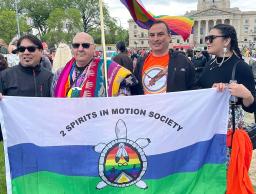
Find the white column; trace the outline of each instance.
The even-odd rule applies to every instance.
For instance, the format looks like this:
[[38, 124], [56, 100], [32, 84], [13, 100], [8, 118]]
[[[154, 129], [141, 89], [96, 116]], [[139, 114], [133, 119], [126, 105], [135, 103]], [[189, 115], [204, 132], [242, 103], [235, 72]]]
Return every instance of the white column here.
[[232, 20], [230, 18], [230, 25], [232, 25]]
[[197, 43], [200, 44], [201, 33], [200, 32], [201, 26], [201, 22], [202, 21], [198, 20], [198, 35], [197, 39], [198, 37]]
[[214, 27], [216, 24], [217, 20], [214, 20]]
[[224, 24], [225, 20], [226, 19], [222, 19], [222, 24]]
[[206, 20], [206, 32], [205, 30], [206, 34], [204, 35], [207, 35], [209, 31], [209, 26], [208, 22], [210, 21]]

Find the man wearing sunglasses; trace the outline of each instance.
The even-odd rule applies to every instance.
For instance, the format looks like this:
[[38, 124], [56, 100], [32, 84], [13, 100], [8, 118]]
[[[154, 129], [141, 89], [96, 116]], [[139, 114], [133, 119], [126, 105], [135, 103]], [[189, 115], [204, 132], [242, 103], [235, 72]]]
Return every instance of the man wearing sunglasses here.
[[36, 37], [32, 35], [25, 35], [18, 40], [16, 52], [18, 52], [20, 63], [19, 61], [19, 65], [9, 68], [1, 72], [0, 77], [0, 89], [1, 95], [14, 96], [19, 96], [40, 97], [50, 97], [50, 90], [52, 78], [53, 77], [52, 73], [40, 65], [42, 57], [42, 49], [43, 49], [41, 41]]
[[[65, 67], [58, 70], [55, 75], [53, 80], [52, 89], [52, 95], [56, 97], [102, 97], [106, 96], [108, 92], [108, 96], [129, 95], [130, 93], [129, 87], [137, 82], [131, 73], [131, 72], [113, 61], [107, 61], [107, 80], [105, 77], [103, 59], [95, 58], [95, 46], [93, 38], [89, 34], [82, 32], [75, 34], [72, 45], [74, 57], [67, 63]], [[108, 90], [106, 92], [105, 84], [105, 80], [109, 81], [108, 82]]]

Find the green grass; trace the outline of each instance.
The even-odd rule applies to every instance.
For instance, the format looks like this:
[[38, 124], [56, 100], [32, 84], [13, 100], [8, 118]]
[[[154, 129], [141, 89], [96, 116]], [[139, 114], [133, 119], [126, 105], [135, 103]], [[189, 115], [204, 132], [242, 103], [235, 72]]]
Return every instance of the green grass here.
[[4, 158], [3, 144], [4, 143], [0, 142], [0, 194], [6, 194], [6, 188], [5, 173]]

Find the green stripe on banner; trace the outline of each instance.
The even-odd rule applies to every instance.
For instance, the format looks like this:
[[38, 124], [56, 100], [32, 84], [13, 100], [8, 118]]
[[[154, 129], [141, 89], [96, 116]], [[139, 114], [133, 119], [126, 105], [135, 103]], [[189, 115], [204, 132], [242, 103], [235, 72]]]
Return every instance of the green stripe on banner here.
[[116, 194], [156, 194], [224, 194], [226, 189], [226, 165], [207, 164], [198, 171], [189, 173], [179, 173], [157, 180], [145, 180], [145, 181], [149, 188], [145, 190], [138, 188], [134, 185], [126, 188], [118, 188], [109, 186], [97, 191], [96, 186], [101, 179], [98, 177], [89, 177], [67, 176], [62, 175], [49, 172], [39, 172], [16, 178], [12, 182], [13, 194]]

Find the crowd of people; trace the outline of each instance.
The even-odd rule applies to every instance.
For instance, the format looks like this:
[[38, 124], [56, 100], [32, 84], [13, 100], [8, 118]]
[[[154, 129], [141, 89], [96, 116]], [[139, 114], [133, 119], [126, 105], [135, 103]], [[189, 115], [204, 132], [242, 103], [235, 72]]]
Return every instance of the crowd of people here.
[[[221, 35], [225, 32], [216, 33], [219, 35], [206, 36], [206, 43], [208, 45], [203, 48], [197, 47], [192, 50], [174, 49], [169, 49], [169, 44], [171, 37], [168, 27], [163, 21], [157, 21], [149, 28], [149, 49], [128, 49], [123, 41], [116, 43], [117, 55], [112, 58], [112, 63], [122, 67], [127, 70], [126, 77], [122, 78], [123, 82], [119, 83], [120, 89], [119, 94], [131, 95], [159, 93], [187, 90], [198, 88], [207, 88], [211, 87], [216, 83], [228, 83], [230, 69], [221, 72], [222, 68], [227, 66], [232, 69], [233, 59], [236, 55], [242, 62], [242, 56], [238, 46], [234, 49], [233, 40], [237, 43], [237, 37], [229, 34]], [[8, 45], [0, 38], [0, 68], [1, 72], [0, 81], [0, 92], [4, 95], [33, 96], [58, 96], [56, 88], [62, 87], [62, 90], [68, 79], [70, 88], [65, 88], [65, 93], [61, 96], [102, 96], [106, 95], [106, 89], [104, 85], [105, 80], [100, 80], [96, 77], [96, 81], [92, 82], [91, 74], [95, 74], [96, 69], [101, 67], [101, 56], [95, 56], [96, 48], [93, 38], [89, 34], [83, 33], [78, 33], [74, 38], [72, 44], [72, 51], [67, 44], [61, 43], [55, 48], [48, 49], [47, 44], [41, 41], [32, 35], [25, 35], [19, 39], [15, 38]], [[239, 76], [239, 71], [236, 85], [243, 84], [251, 93], [254, 97], [254, 82], [251, 78], [251, 70], [247, 70], [246, 83]], [[38, 68], [40, 73], [48, 70], [51, 79], [47, 84], [36, 80]], [[228, 40], [232, 45], [225, 48], [225, 52], [216, 53], [215, 49], [223, 49], [224, 45], [215, 44], [219, 39]], [[33, 69], [30, 67], [35, 67], [31, 73], [33, 79], [25, 81], [27, 77], [14, 75], [13, 73], [20, 75], [26, 69]], [[98, 94], [90, 89], [96, 84], [100, 85]], [[17, 64], [9, 64], [10, 59], [14, 56], [18, 58]], [[224, 25], [229, 33], [232, 30], [236, 33], [232, 26], [228, 25]], [[46, 87], [48, 91], [44, 94], [40, 95]], [[211, 74], [217, 71], [216, 75], [211, 78]], [[26, 84], [23, 84], [27, 82], [31, 83], [31, 88]], [[251, 56], [256, 52], [250, 51]], [[222, 65], [231, 62], [231, 65]], [[212, 29], [218, 29], [218, 25]], [[213, 66], [209, 72], [209, 66]], [[74, 91], [68, 91], [75, 87]], [[82, 90], [82, 94], [76, 90]], [[241, 98], [244, 95], [237, 95]], [[60, 78], [63, 83], [59, 83]], [[245, 53], [249, 52], [248, 48], [246, 51]], [[240, 64], [237, 68], [240, 70]], [[96, 65], [95, 69], [91, 68]], [[132, 80], [131, 84], [128, 80]], [[26, 85], [25, 89], [22, 88]]]
[[[72, 42], [72, 53], [68, 45], [61, 43], [56, 50], [52, 49], [49, 53], [45, 53], [45, 47], [41, 41], [36, 37], [32, 35], [27, 35], [23, 36], [17, 40], [16, 44], [9, 44], [13, 47], [11, 52], [19, 57], [19, 64], [9, 68], [4, 56], [0, 54], [0, 87], [1, 99], [5, 96], [53, 97], [94, 97], [115, 96], [140, 95], [155, 94], [188, 90], [214, 87], [221, 92], [225, 89], [229, 90], [232, 96], [238, 98], [235, 102], [236, 124], [239, 128], [244, 125], [243, 120], [244, 111], [249, 112], [255, 112], [256, 108], [255, 95], [255, 84], [252, 70], [249, 66], [243, 59], [238, 43], [236, 31], [233, 26], [226, 24], [218, 24], [211, 29], [205, 40], [207, 45], [205, 49], [199, 48], [185, 52], [177, 50], [169, 49], [169, 44], [171, 40], [171, 35], [168, 26], [162, 21], [157, 21], [150, 26], [148, 32], [150, 50], [128, 51], [124, 42], [118, 42], [116, 46], [118, 53], [108, 64], [107, 69], [108, 80], [105, 77], [102, 57], [95, 56], [95, 52], [96, 48], [93, 37], [87, 33], [80, 32], [75, 35]], [[2, 41], [0, 41], [1, 47], [0, 51], [4, 54], [8, 53], [7, 45]], [[231, 112], [230, 117], [229, 128], [231, 128]], [[108, 83], [108, 88], [105, 83], [106, 79]]]

